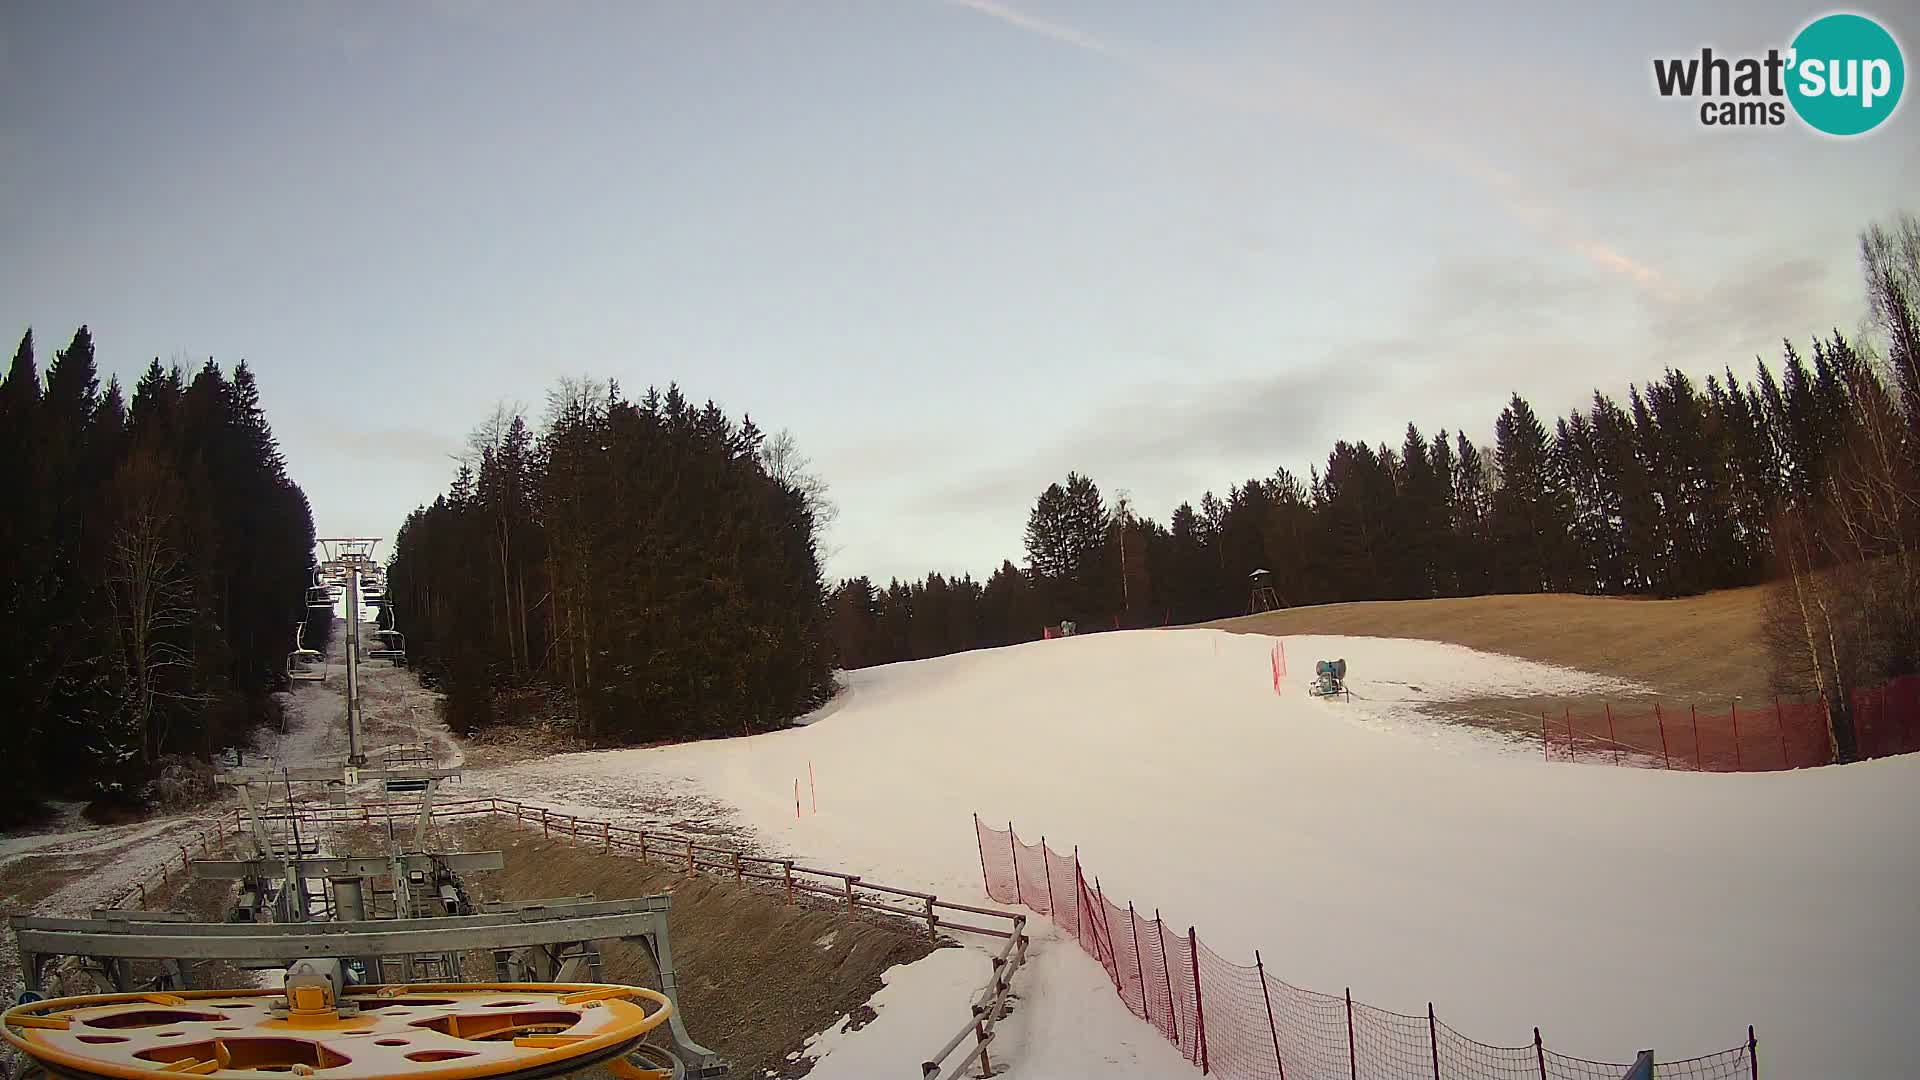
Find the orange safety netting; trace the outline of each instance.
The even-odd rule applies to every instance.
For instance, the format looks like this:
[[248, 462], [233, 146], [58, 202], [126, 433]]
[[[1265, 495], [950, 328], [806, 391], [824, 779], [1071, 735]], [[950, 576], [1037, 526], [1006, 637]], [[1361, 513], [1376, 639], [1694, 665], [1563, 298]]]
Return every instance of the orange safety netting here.
[[[1152, 1026], [1205, 1074], [1260, 1080], [1623, 1080], [1634, 1064], [1597, 1062], [1556, 1053], [1543, 1045], [1537, 1028], [1532, 1043], [1502, 1047], [1471, 1040], [1438, 1020], [1430, 1004], [1426, 1016], [1399, 1014], [1339, 996], [1299, 988], [1273, 976], [1257, 953], [1251, 966], [1232, 963], [1206, 947], [1192, 927], [1178, 932], [1159, 915], [1107, 896], [1097, 879], [1088, 880], [1076, 854], [1062, 855], [1046, 845], [1022, 843], [1012, 828], [994, 829], [975, 819], [986, 892], [991, 899], [1047, 914], [1103, 967], [1125, 1007]], [[1757, 1080], [1757, 1045], [1750, 1027], [1746, 1044], [1708, 1056], [1657, 1064], [1654, 1075], [1692, 1080]]]

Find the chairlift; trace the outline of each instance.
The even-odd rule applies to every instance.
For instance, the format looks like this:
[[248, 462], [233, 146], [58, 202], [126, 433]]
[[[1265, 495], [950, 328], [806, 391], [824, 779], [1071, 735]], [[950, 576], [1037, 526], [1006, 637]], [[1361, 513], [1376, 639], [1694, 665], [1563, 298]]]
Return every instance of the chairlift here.
[[367, 655], [370, 659], [388, 659], [402, 664], [406, 658], [404, 635], [395, 629], [375, 630], [372, 635], [379, 644], [368, 650]]
[[296, 625], [293, 651], [288, 655], [286, 673], [291, 681], [323, 681], [326, 676], [324, 656], [321, 652], [304, 647], [303, 640], [305, 622]]
[[331, 607], [334, 599], [331, 589], [321, 582], [320, 575], [316, 574], [313, 584], [306, 589], [306, 607], [311, 608]]

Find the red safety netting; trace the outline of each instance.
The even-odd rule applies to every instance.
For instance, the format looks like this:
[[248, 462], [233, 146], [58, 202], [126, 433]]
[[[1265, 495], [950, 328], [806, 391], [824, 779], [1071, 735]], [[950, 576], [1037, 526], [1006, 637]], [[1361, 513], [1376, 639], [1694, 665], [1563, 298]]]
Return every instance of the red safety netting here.
[[1056, 925], [1077, 936], [1080, 929], [1080, 907], [1077, 890], [1077, 856], [1073, 854], [1063, 855], [1045, 848], [1048, 879], [1053, 885], [1051, 918]]
[[[1550, 711], [1539, 718], [1544, 755], [1551, 760], [1602, 762], [1633, 766], [1714, 771], [1769, 771], [1831, 764], [1835, 760], [1826, 711], [1821, 702], [1786, 702], [1775, 700], [1753, 708], [1731, 701], [1726, 708], [1603, 705], [1599, 712]], [[1920, 676], [1908, 676], [1852, 695], [1858, 759], [1867, 759], [1920, 751]]]
[[1872, 758], [1920, 751], [1920, 674], [1894, 680], [1879, 688], [1854, 694], [1854, 715], [1860, 758]]
[[[975, 819], [987, 895], [998, 902], [1019, 904], [1052, 917], [1106, 971], [1121, 1001], [1206, 1073], [1251, 1080], [1593, 1080], [1623, 1080], [1635, 1064], [1597, 1062], [1556, 1053], [1543, 1045], [1537, 1028], [1530, 1043], [1504, 1047], [1471, 1040], [1438, 1020], [1430, 1006], [1426, 1016], [1402, 1014], [1291, 985], [1269, 973], [1257, 953], [1252, 966], [1234, 964], [1208, 948], [1193, 929], [1176, 931], [1160, 917], [1106, 895], [1097, 879], [1089, 879], [1077, 859], [1019, 839], [1012, 828], [993, 829]], [[1713, 1055], [1657, 1064], [1655, 1075], [1693, 1080], [1754, 1080], [1758, 1074], [1751, 1028], [1748, 1043]]]

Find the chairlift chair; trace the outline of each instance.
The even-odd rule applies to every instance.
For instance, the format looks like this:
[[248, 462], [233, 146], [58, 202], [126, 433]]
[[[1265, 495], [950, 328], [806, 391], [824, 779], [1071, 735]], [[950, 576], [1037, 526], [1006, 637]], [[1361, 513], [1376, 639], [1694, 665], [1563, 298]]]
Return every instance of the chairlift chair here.
[[320, 577], [317, 573], [313, 584], [306, 589], [306, 607], [311, 608], [331, 607], [334, 600], [332, 590], [321, 581]]
[[323, 681], [326, 676], [323, 653], [307, 648], [302, 644], [305, 622], [296, 625], [293, 651], [288, 655], [286, 673], [291, 681]]
[[367, 655], [370, 659], [387, 659], [402, 663], [406, 659], [404, 635], [395, 629], [375, 630], [372, 636], [379, 642], [376, 646], [368, 650]]

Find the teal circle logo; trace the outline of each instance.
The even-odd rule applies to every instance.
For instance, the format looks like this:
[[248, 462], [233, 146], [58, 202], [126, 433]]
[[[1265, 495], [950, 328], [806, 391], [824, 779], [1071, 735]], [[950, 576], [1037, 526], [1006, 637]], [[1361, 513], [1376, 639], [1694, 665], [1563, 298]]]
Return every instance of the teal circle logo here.
[[1826, 15], [1806, 25], [1793, 40], [1787, 94], [1796, 113], [1812, 128], [1833, 136], [1854, 136], [1870, 131], [1890, 117], [1898, 106], [1904, 87], [1904, 60], [1898, 44], [1889, 32], [1872, 19], [1848, 13]]

